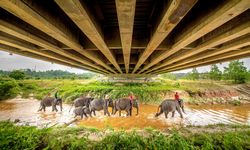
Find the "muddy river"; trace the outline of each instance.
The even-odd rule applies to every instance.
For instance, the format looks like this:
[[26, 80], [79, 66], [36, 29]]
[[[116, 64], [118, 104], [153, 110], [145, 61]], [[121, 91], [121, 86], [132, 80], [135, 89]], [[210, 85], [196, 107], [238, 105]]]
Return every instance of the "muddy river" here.
[[[125, 112], [119, 118], [118, 113], [114, 116], [108, 117], [103, 115], [103, 111], [97, 112], [97, 115], [91, 118], [82, 118], [84, 119], [77, 118], [77, 121], [69, 125], [72, 126], [83, 126], [99, 128], [108, 128], [121, 129], [140, 128], [151, 127], [159, 129], [164, 129], [176, 126], [197, 125], [204, 125], [221, 123], [230, 124], [250, 124], [250, 104], [243, 104], [239, 106], [225, 105], [185, 105], [185, 109], [186, 113], [182, 120], [176, 111], [174, 119], [172, 118], [170, 113], [167, 120], [163, 114], [157, 118], [153, 117], [157, 110], [157, 106], [153, 105], [146, 105], [140, 104], [139, 116], [135, 116], [136, 113], [134, 108], [133, 117], [126, 117]], [[74, 120], [73, 109], [69, 113], [70, 106], [65, 104], [63, 106], [63, 112], [51, 112], [51, 107], [47, 108], [46, 112], [37, 112], [40, 102], [36, 100], [20, 99], [14, 99], [12, 100], [0, 101], [0, 120], [5, 120], [9, 119], [12, 120], [19, 119], [21, 124], [25, 124], [32, 125], [40, 127], [48, 127], [56, 125], [61, 125], [66, 124]]]

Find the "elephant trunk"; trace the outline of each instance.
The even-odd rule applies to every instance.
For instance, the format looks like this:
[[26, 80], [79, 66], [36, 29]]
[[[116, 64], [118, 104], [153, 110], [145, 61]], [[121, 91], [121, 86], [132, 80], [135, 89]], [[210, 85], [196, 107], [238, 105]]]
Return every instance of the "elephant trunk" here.
[[181, 107], [181, 108], [184, 114], [185, 113], [186, 114], [184, 110], [184, 106]]
[[136, 115], [140, 114], [139, 113], [139, 108], [137, 104], [137, 114]]
[[62, 109], [62, 102], [60, 102], [60, 109], [62, 112], [63, 107]]
[[73, 102], [69, 110], [69, 112], [70, 112], [74, 104], [74, 102]]
[[162, 105], [159, 105], [157, 111], [155, 115], [155, 117], [158, 117], [159, 115], [159, 110], [161, 106]]

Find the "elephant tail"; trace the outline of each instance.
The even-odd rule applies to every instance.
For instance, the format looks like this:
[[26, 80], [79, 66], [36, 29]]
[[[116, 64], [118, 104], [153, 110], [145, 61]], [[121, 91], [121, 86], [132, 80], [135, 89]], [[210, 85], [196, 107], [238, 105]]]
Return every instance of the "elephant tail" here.
[[38, 112], [42, 110], [42, 105], [40, 105], [39, 109], [36, 111]]
[[161, 107], [161, 105], [159, 105], [157, 110], [157, 114], [158, 114]]

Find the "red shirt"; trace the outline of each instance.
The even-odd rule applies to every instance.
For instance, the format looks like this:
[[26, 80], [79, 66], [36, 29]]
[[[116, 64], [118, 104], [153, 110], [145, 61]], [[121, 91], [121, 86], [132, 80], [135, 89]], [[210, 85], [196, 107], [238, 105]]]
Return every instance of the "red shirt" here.
[[175, 94], [175, 100], [179, 100], [179, 95], [177, 94]]
[[134, 99], [133, 95], [130, 95], [129, 98], [131, 101]]

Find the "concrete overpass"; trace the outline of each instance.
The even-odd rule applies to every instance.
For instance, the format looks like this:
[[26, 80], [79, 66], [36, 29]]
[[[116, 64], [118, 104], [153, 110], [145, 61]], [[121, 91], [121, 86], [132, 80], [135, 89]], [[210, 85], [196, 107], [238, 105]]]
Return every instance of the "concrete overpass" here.
[[73, 67], [88, 70], [106, 75], [134, 77], [147, 76], [173, 71], [237, 59], [241, 58], [250, 57], [250, 0], [0, 0], [0, 50], [4, 51]]

